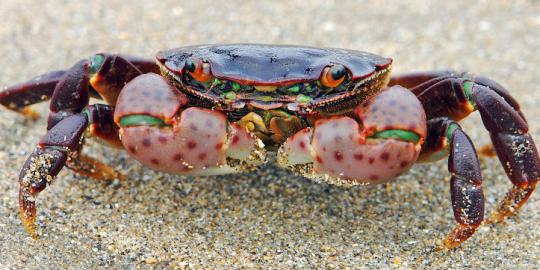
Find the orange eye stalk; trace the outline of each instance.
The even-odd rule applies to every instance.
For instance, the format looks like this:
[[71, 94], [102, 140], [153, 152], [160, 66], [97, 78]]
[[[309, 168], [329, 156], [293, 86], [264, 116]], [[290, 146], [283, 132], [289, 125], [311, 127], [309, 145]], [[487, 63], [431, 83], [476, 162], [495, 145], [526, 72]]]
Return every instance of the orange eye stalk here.
[[210, 65], [207, 63], [200, 60], [188, 59], [186, 62], [185, 68], [194, 79], [200, 82], [207, 82], [214, 78], [213, 77], [210, 70]]
[[344, 80], [347, 73], [347, 71], [344, 66], [340, 65], [333, 65], [327, 67], [323, 69], [322, 75], [320, 79], [321, 84], [326, 87], [333, 88], [339, 86]]

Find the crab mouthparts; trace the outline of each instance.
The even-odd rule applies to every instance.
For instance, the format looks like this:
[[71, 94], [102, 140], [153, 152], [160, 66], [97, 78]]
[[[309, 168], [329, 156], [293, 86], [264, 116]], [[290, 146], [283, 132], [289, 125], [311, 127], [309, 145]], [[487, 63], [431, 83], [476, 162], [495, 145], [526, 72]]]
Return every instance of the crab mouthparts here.
[[254, 85], [255, 90], [262, 92], [274, 92], [279, 87], [275, 86], [261, 85]]

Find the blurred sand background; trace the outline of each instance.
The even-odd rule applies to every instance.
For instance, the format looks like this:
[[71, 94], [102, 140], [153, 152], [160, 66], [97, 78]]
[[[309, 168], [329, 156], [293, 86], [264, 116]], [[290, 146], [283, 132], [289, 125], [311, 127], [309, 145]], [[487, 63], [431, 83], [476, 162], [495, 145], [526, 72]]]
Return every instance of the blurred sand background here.
[[[124, 153], [90, 142], [85, 150], [128, 175], [128, 181], [103, 184], [63, 169], [55, 183], [38, 197], [40, 240], [35, 242], [24, 231], [19, 220], [17, 198], [17, 175], [24, 161], [44, 131], [45, 117], [33, 122], [4, 109], [0, 111], [0, 269], [21, 269], [244, 268], [286, 269], [295, 268], [385, 269], [389, 268], [474, 269], [538, 269], [540, 258], [540, 195], [535, 193], [517, 217], [500, 226], [484, 226], [468, 241], [455, 251], [435, 253], [434, 248], [455, 225], [451, 209], [446, 161], [414, 167], [411, 171], [390, 184], [371, 187], [346, 188], [314, 183], [301, 177], [296, 177], [270, 164], [251, 174], [195, 178], [161, 174], [142, 167]], [[538, 69], [540, 65], [540, 2], [536, 1], [337, 1], [273, 1], [263, 5], [261, 1], [118, 1], [58, 1], [0, 0], [0, 87], [25, 80], [47, 71], [69, 67], [78, 60], [102, 51], [127, 53], [151, 57], [158, 50], [193, 44], [235, 42], [297, 44], [366, 50], [394, 58], [394, 73], [418, 70], [451, 68], [485, 74], [507, 86], [522, 105], [536, 140], [540, 142], [540, 93]], [[497, 159], [482, 159], [487, 214], [491, 212], [510, 185]], [[478, 146], [487, 145], [488, 139], [477, 114], [462, 123]], [[43, 104], [35, 107], [45, 115], [48, 106]]]

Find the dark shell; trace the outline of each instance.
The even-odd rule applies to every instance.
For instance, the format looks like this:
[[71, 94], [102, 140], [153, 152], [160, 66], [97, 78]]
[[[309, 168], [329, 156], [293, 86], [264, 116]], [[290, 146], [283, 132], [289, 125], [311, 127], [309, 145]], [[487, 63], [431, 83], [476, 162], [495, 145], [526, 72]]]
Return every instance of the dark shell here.
[[218, 78], [236, 81], [243, 84], [272, 85], [285, 85], [318, 79], [324, 67], [332, 63], [342, 64], [350, 70], [353, 79], [359, 79], [367, 77], [376, 71], [388, 67], [393, 60], [369, 53], [351, 50], [275, 45], [245, 44], [231, 44], [229, 45], [202, 45], [185, 47], [159, 52], [156, 57], [158, 61], [171, 71], [178, 73], [182, 73], [187, 57], [194, 57], [207, 62], [211, 65], [212, 74]]

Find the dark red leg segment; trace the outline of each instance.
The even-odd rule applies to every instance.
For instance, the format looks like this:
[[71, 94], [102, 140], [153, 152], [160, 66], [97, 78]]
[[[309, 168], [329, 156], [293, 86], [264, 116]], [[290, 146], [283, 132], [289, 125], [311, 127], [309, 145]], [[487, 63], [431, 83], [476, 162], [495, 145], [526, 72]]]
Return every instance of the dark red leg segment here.
[[429, 71], [427, 72], [415, 72], [411, 73], [403, 74], [399, 76], [392, 76], [390, 80], [388, 85], [391, 86], [396, 85], [400, 85], [408, 89], [412, 89], [420, 85], [433, 79], [439, 78], [443, 78], [454, 73], [451, 71]]
[[450, 249], [456, 247], [471, 236], [482, 222], [484, 217], [484, 197], [482, 189], [482, 179], [480, 165], [473, 145], [469, 138], [460, 128], [456, 128], [452, 133], [450, 140], [450, 154], [448, 162], [449, 170], [451, 173], [451, 192], [452, 204], [455, 218], [459, 225], [447, 237], [444, 242], [445, 248]]
[[473, 98], [480, 113], [485, 126], [490, 132], [491, 139], [496, 152], [506, 173], [514, 185], [512, 189], [506, 196], [495, 213], [490, 217], [489, 221], [494, 223], [503, 221], [505, 217], [510, 216], [519, 210], [533, 192], [540, 177], [540, 159], [534, 142], [532, 137], [528, 132], [528, 127], [527, 123], [520, 112], [515, 110], [502, 96], [485, 86], [475, 85], [473, 88]]
[[0, 104], [9, 109], [16, 111], [33, 118], [39, 117], [39, 115], [35, 112], [26, 107], [27, 106], [44, 101], [49, 100], [53, 93], [56, 85], [62, 78], [66, 72], [65, 70], [60, 70], [47, 73], [39, 76], [27, 82], [22, 83], [5, 88], [0, 94]]
[[147, 73], [151, 73], [160, 74], [160, 69], [155, 60], [153, 59], [146, 58], [130, 55], [120, 54], [119, 56], [124, 59], [128, 61], [132, 64], [144, 74]]
[[31, 236], [36, 238], [35, 221], [36, 215], [35, 196], [44, 189], [52, 182], [54, 178], [65, 164], [69, 156], [80, 148], [80, 143], [82, 139], [82, 135], [87, 125], [88, 120], [85, 114], [78, 114], [66, 118], [50, 129], [44, 137], [40, 141], [33, 153], [29, 156], [22, 169], [19, 176], [19, 197], [20, 213], [22, 222]]
[[81, 60], [68, 70], [52, 72], [25, 83], [13, 86], [0, 93], [0, 104], [14, 110], [21, 111], [27, 106], [51, 98], [47, 132], [34, 151], [27, 160], [20, 173], [20, 192], [19, 196], [22, 220], [29, 233], [35, 237], [35, 196], [49, 184], [64, 165], [82, 174], [100, 179], [113, 178], [121, 178], [121, 175], [102, 163], [79, 154], [81, 149], [84, 138], [84, 131], [114, 146], [121, 146], [118, 134], [118, 128], [113, 120], [113, 107], [104, 105], [93, 105], [84, 110], [87, 105], [92, 94], [97, 93], [108, 101], [114, 104], [119, 93], [126, 83], [143, 72], [158, 72], [158, 67], [150, 61], [141, 58], [129, 57], [131, 61], [117, 55], [97, 54], [87, 60]]
[[[87, 107], [83, 112], [88, 118], [89, 122], [86, 130], [85, 137], [91, 137], [110, 146], [123, 149], [119, 134], [119, 128], [114, 122], [114, 109], [112, 106], [101, 104], [96, 104]], [[123, 179], [123, 175], [122, 175], [103, 163], [88, 156], [83, 155], [79, 149], [78, 151], [73, 154], [73, 158], [69, 159], [66, 165], [68, 168], [78, 173], [98, 180], [109, 179]]]
[[[104, 54], [97, 54], [92, 56], [90, 61], [91, 73], [90, 83], [93, 89], [95, 89], [105, 100], [109, 104], [115, 104], [119, 94], [125, 84], [143, 73], [135, 64], [118, 55]], [[137, 63], [143, 68], [148, 69], [148, 63], [138, 61]]]
[[66, 117], [49, 130], [45, 136], [41, 139], [36, 148], [26, 161], [19, 175], [19, 200], [22, 222], [30, 234], [34, 237], [36, 236], [35, 225], [36, 210], [35, 203], [35, 196], [52, 183], [53, 179], [65, 165], [78, 172], [98, 178], [117, 178], [121, 176], [106, 166], [89, 158], [80, 155], [86, 129], [90, 133], [105, 138], [111, 138], [119, 133], [112, 119], [112, 108], [101, 105], [93, 105], [83, 112]]
[[433, 155], [437, 155], [444, 149], [448, 149], [444, 153], [449, 153], [448, 166], [451, 176], [450, 184], [452, 205], [455, 219], [459, 224], [447, 237], [444, 241], [444, 248], [451, 249], [455, 247], [473, 235], [478, 226], [482, 223], [484, 215], [484, 198], [482, 188], [482, 179], [479, 161], [473, 144], [467, 135], [456, 122], [447, 118], [436, 118], [428, 121], [427, 125], [428, 129], [427, 137], [423, 147], [421, 157], [428, 159]]
[[439, 160], [449, 156], [448, 141], [449, 141], [448, 136], [446, 136], [448, 128], [454, 121], [449, 119], [445, 117], [440, 117], [438, 118], [434, 118], [427, 121], [427, 136], [422, 146], [421, 152], [417, 162], [430, 162]]
[[67, 72], [64, 70], [58, 70], [41, 75], [29, 81], [15, 85], [9, 87], [0, 92], [0, 104], [12, 110], [20, 110], [26, 106], [47, 100], [52, 96], [54, 89], [56, 85]]
[[[540, 177], [540, 159], [534, 142], [528, 131], [528, 124], [520, 109], [519, 103], [501, 85], [487, 78], [480, 76], [474, 76], [468, 73], [454, 73], [425, 81], [411, 89], [418, 97], [424, 106], [427, 118], [432, 119], [439, 117], [448, 117], [454, 120], [461, 120], [475, 110], [479, 111], [483, 122], [491, 137], [497, 155], [514, 186], [508, 193], [496, 212], [489, 218], [490, 222], [499, 222], [512, 215], [522, 206], [533, 192]], [[427, 76], [421, 76], [420, 81]], [[399, 77], [393, 81], [400, 81]]]
[[58, 122], [67, 117], [81, 112], [88, 104], [90, 98], [89, 91], [89, 79], [88, 75], [89, 67], [87, 60], [81, 60], [68, 70], [62, 79], [57, 83], [49, 106], [50, 112], [48, 119], [48, 130], [55, 126]]
[[475, 110], [474, 105], [470, 102], [470, 98], [465, 91], [464, 87], [465, 79], [454, 74], [452, 75], [447, 75], [427, 81], [411, 89], [417, 96], [424, 106], [427, 119], [430, 119], [440, 117], [448, 117], [456, 121], [463, 119]]
[[114, 105], [118, 94], [126, 82], [143, 73], [159, 73], [159, 66], [152, 60], [128, 55], [96, 54], [88, 60], [82, 60], [69, 70], [58, 70], [37, 77], [29, 81], [5, 88], [0, 94], [0, 104], [9, 109], [28, 115], [37, 117], [37, 114], [25, 107], [33, 104], [48, 100], [52, 97], [56, 105], [51, 104], [51, 110], [55, 115], [51, 116], [51, 127], [63, 117], [70, 115], [77, 111], [77, 107], [85, 108], [84, 99], [88, 96], [96, 98], [105, 98], [108, 103]]
[[92, 137], [104, 142], [113, 147], [119, 148], [123, 148], [122, 144], [119, 137], [119, 128], [114, 122], [114, 107], [109, 105], [99, 104], [95, 104], [87, 107], [84, 111], [87, 115], [90, 122], [88, 127], [88, 131], [92, 136]]

